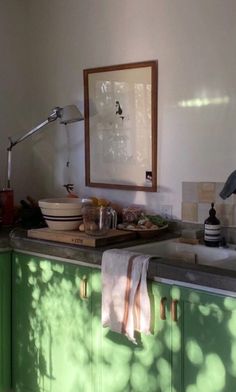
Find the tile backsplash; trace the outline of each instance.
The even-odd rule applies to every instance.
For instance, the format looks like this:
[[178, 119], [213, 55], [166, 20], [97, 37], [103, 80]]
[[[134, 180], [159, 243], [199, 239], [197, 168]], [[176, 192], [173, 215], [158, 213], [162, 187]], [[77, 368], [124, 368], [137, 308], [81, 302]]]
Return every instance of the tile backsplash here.
[[223, 187], [225, 183], [205, 182], [182, 182], [182, 221], [185, 222], [204, 223], [205, 219], [209, 216], [209, 210], [211, 207], [211, 203], [214, 202], [215, 204], [216, 215], [220, 221], [222, 226], [229, 227], [236, 227], [236, 195], [231, 195], [228, 199], [224, 200], [220, 198], [219, 194]]

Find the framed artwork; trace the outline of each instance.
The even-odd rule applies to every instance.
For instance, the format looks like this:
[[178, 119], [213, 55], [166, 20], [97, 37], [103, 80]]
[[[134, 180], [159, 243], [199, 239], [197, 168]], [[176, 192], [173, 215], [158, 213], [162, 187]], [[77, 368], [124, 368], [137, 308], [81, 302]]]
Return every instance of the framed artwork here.
[[157, 191], [157, 61], [146, 61], [135, 63], [88, 69], [84, 70], [85, 134], [85, 154], [86, 186], [95, 187], [146, 191], [153, 192]]

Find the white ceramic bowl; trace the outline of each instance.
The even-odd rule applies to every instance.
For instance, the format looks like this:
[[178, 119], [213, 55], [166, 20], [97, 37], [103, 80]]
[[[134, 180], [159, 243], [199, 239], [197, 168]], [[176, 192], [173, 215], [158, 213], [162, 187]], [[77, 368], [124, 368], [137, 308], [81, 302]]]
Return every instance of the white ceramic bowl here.
[[39, 200], [38, 204], [42, 212], [44, 218], [49, 228], [55, 230], [76, 230], [83, 221], [82, 216], [82, 204], [79, 198], [52, 198], [50, 199], [45, 199]]

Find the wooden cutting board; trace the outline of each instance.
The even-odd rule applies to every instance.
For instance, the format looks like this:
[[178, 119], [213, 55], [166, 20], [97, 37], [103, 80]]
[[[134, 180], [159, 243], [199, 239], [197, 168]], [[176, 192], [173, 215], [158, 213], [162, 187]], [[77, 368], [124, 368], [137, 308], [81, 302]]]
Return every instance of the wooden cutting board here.
[[103, 246], [111, 244], [136, 238], [135, 232], [130, 231], [115, 230], [111, 230], [106, 234], [102, 236], [96, 237], [90, 236], [85, 233], [77, 231], [66, 231], [52, 230], [48, 228], [42, 228], [38, 229], [30, 229], [27, 233], [28, 237], [46, 240], [72, 244], [76, 245], [80, 245], [92, 247], [96, 247]]

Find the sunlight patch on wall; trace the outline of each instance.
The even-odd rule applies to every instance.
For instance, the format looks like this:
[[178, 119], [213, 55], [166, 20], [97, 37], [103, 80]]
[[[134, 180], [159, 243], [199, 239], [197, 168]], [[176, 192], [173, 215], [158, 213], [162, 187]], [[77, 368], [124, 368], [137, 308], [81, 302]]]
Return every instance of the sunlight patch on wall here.
[[186, 100], [180, 101], [178, 102], [178, 106], [184, 108], [200, 107], [212, 105], [224, 105], [229, 103], [230, 99], [228, 96], [222, 96], [224, 97], [208, 98], [199, 98]]

